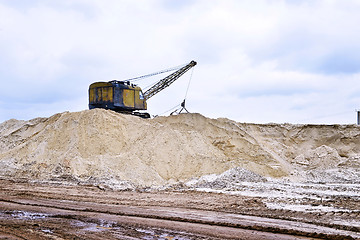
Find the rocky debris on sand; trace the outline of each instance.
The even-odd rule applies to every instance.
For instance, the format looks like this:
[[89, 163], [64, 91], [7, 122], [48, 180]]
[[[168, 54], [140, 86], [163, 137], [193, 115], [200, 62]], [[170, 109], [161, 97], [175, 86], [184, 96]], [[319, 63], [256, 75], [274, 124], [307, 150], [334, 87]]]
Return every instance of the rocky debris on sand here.
[[196, 188], [206, 188], [217, 189], [232, 188], [235, 184], [239, 184], [243, 182], [267, 182], [266, 178], [263, 177], [255, 173], [245, 169], [238, 167], [228, 170], [218, 175], [216, 174], [206, 175], [199, 178], [193, 179], [187, 182], [186, 181], [186, 186]]

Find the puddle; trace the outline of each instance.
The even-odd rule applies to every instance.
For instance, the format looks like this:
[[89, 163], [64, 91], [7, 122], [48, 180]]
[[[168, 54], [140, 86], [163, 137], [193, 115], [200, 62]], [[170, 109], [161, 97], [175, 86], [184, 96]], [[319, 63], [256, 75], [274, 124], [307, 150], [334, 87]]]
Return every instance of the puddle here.
[[53, 231], [49, 229], [42, 229], [41, 231], [45, 233], [51, 233], [52, 235]]
[[1, 211], [0, 214], [0, 218], [10, 218], [26, 220], [30, 220], [43, 219], [51, 216], [49, 214], [39, 213], [30, 212], [22, 211]]
[[111, 222], [103, 220], [101, 220], [97, 223], [80, 221], [81, 220], [73, 220], [72, 225], [79, 229], [79, 231], [83, 233], [86, 232], [101, 232], [110, 231], [113, 236], [118, 236], [120, 240], [122, 236], [128, 236], [129, 233], [131, 234], [129, 236], [137, 236], [138, 239], [151, 240], [193, 240], [200, 238], [189, 233], [178, 231], [174, 231], [166, 229], [150, 228], [136, 228], [129, 226], [119, 225], [115, 222]]
[[99, 223], [87, 222], [82, 221], [78, 220], [74, 220], [71, 224], [77, 227], [82, 229], [80, 230], [94, 232], [99, 232], [109, 230], [111, 230], [118, 231], [122, 229], [113, 222], [109, 222], [104, 220], [100, 220]]
[[202, 239], [198, 237], [200, 236], [195, 236], [191, 234], [185, 232], [177, 231], [173, 231], [165, 229], [148, 229], [136, 228], [135, 230], [138, 232], [143, 234], [144, 235], [140, 237], [140, 239], [149, 240], [189, 240]]

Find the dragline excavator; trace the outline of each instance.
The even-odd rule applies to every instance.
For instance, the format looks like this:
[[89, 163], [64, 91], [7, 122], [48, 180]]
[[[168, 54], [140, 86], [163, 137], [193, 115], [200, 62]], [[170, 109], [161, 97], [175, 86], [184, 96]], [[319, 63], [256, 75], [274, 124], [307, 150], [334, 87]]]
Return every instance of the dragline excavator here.
[[[131, 83], [129, 80], [123, 81], [114, 80], [107, 82], [98, 82], [92, 83], [89, 87], [89, 109], [100, 108], [113, 110], [117, 112], [136, 115], [144, 118], [148, 118], [150, 117], [149, 113], [139, 112], [138, 111], [147, 109], [147, 103], [146, 101], [164, 89], [169, 86], [185, 73], [197, 64], [195, 61], [191, 61], [190, 63], [157, 82], [146, 91], [143, 93], [141, 88], [135, 84]], [[163, 72], [157, 72], [159, 73], [150, 74], [139, 78], [158, 74]]]

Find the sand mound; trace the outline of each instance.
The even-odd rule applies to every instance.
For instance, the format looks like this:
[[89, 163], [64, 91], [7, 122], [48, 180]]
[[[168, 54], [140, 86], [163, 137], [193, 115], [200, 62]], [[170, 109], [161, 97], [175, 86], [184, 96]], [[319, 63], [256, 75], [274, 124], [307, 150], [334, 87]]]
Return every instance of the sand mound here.
[[236, 167], [219, 174], [219, 175], [215, 174], [205, 175], [199, 178], [193, 179], [185, 183], [186, 186], [192, 188], [203, 188], [218, 189], [231, 188], [235, 185], [239, 184], [243, 182], [267, 182], [266, 178], [252, 172], [242, 168]]
[[210, 119], [198, 114], [183, 114], [175, 116], [144, 119], [100, 109], [57, 114], [49, 118], [37, 118], [26, 122], [12, 119], [0, 124], [0, 176], [8, 178], [22, 178], [44, 180], [66, 180], [98, 183], [102, 182], [129, 188], [136, 186], [146, 186], [170, 184], [212, 174], [219, 174], [234, 168], [234, 179], [240, 181], [254, 177], [259, 180], [263, 177], [279, 178], [284, 177], [297, 180], [306, 180], [309, 171], [329, 171], [333, 169], [345, 169], [353, 173], [359, 170], [360, 146], [360, 128], [355, 125], [302, 125], [280, 124], [252, 124], [240, 123], [225, 119]]

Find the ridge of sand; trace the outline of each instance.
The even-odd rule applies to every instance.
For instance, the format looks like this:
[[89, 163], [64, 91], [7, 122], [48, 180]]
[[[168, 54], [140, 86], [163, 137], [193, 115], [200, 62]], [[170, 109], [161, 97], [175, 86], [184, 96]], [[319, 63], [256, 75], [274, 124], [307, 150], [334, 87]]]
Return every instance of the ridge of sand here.
[[56, 114], [48, 118], [37, 118], [27, 121], [11, 119], [0, 124], [0, 177], [23, 178], [43, 180], [60, 179], [71, 179], [85, 181], [112, 180], [119, 184], [141, 186], [164, 185], [192, 179], [211, 174], [220, 174], [230, 169], [245, 169], [262, 177], [287, 178], [300, 181], [306, 179], [310, 170], [319, 172], [335, 169], [360, 169], [360, 127], [355, 125], [312, 125], [239, 123], [225, 118], [210, 119], [198, 114], [182, 114], [174, 116], [145, 119], [101, 109], [96, 109], [77, 112], [67, 112]]

